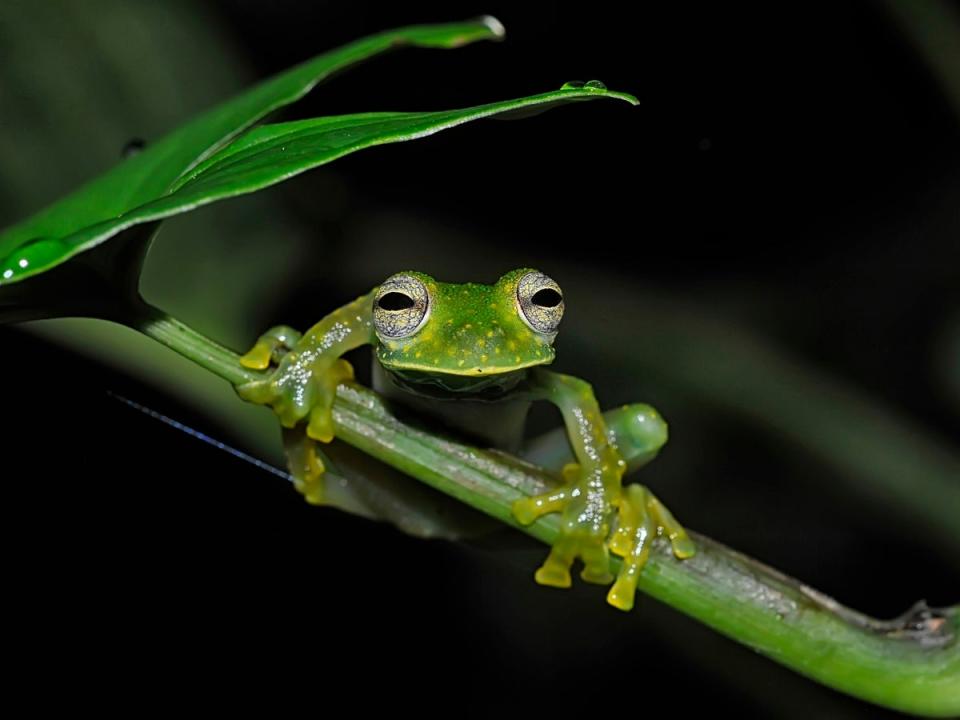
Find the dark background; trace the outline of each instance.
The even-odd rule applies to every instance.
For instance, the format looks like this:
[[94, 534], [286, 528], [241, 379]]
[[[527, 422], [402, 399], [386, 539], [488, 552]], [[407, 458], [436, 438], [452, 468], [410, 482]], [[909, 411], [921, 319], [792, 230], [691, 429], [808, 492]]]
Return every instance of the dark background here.
[[[428, 139], [359, 153], [271, 190], [169, 223], [147, 262], [145, 297], [238, 350], [276, 321], [303, 327], [399, 269], [415, 268], [447, 280], [491, 281], [513, 266], [539, 266], [566, 288], [568, 315], [558, 341], [558, 368], [590, 379], [605, 406], [639, 399], [655, 404], [671, 423], [671, 444], [643, 476], [685, 523], [873, 615], [891, 618], [922, 597], [934, 605], [956, 603], [960, 576], [957, 543], [870, 487], [869, 474], [815, 451], [777, 418], [795, 411], [829, 427], [837, 402], [866, 403], [899, 423], [916, 454], [956, 469], [960, 383], [960, 70], [949, 38], [960, 26], [955, 4], [893, 2], [643, 5], [629, 12], [610, 5], [283, 3], [142, 4], [12, 3], [0, 13], [0, 59], [3, 65], [0, 219], [11, 222], [109, 166], [132, 136], [151, 140], [221, 97], [328, 48], [383, 28], [493, 13], [506, 25], [507, 40], [446, 52], [413, 49], [375, 60], [332, 80], [282, 115], [287, 118], [369, 110], [444, 109], [528, 94], [591, 78], [639, 96], [639, 109], [612, 102], [584, 103], [520, 121], [479, 123]], [[780, 717], [878, 717], [877, 710], [804, 680], [645, 597], [629, 617], [604, 606], [602, 589], [547, 590], [531, 582], [543, 551], [510, 539], [454, 544], [408, 539], [390, 527], [304, 504], [282, 481], [123, 406], [105, 394], [116, 391], [262, 456], [278, 443], [273, 426], [254, 443], [228, 390], [214, 401], [187, 385], [187, 369], [146, 343], [130, 355], [80, 324], [0, 330], [4, 395], [9, 622], [28, 678], [49, 674], [50, 659], [82, 677], [76, 696], [109, 704], [116, 683], [162, 703], [192, 686], [211, 696], [253, 697], [282, 679], [276, 702], [302, 696], [323, 713], [333, 698], [479, 715], [511, 710], [686, 713], [701, 709]], [[833, 393], [796, 400], [791, 377]], [[558, 422], [550, 413], [537, 413], [534, 426]], [[111, 356], [107, 366], [77, 351]]]

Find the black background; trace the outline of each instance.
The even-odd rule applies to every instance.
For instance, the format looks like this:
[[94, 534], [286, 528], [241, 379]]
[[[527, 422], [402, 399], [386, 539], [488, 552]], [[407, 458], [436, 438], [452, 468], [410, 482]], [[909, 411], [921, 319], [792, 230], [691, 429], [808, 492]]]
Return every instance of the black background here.
[[[339, 195], [325, 198], [326, 181], [311, 175], [272, 192], [288, 213], [328, 237], [285, 296], [253, 322], [309, 325], [396, 260], [454, 280], [472, 279], [471, 248], [386, 238], [367, 278], [325, 280], [352, 252], [351, 228], [373, 212], [415, 212], [483, 241], [521, 264], [556, 264], [605, 275], [612, 285], [659, 289], [725, 310], [804, 358], [922, 423], [935, 436], [956, 438], [957, 417], [928, 359], [957, 315], [960, 148], [957, 115], [911, 41], [883, 3], [649, 4], [628, 11], [604, 3], [375, 6], [374, 4], [217, 2], [204, 8], [262, 77], [363, 34], [398, 25], [494, 14], [507, 26], [507, 42], [440, 54], [412, 50], [364, 65], [304, 99], [287, 118], [376, 109], [441, 109], [518, 96], [593, 77], [640, 97], [639, 109], [606, 102], [580, 105], [519, 122], [493, 122], [415, 143], [358, 154], [337, 164]], [[306, 699], [322, 714], [332, 699], [471, 715], [515, 710], [637, 714], [727, 710], [747, 715], [877, 717], [877, 710], [812, 684], [645, 598], [628, 620], [603, 604], [603, 590], [579, 587], [566, 593], [535, 587], [530, 576], [541, 554], [510, 541], [457, 545], [406, 538], [389, 527], [306, 506], [284, 483], [116, 403], [104, 391], [121, 392], [229, 440], [229, 429], [210, 427], [200, 411], [18, 331], [3, 329], [0, 367], [5, 378], [6, 462], [23, 461], [26, 473], [5, 472], [9, 625], [28, 638], [17, 661], [31, 672], [46, 673], [51, 663], [91, 677], [74, 688], [80, 697], [103, 700], [103, 687], [118, 684], [161, 702], [192, 686], [211, 696], [251, 697], [281, 681], [275, 700]], [[691, 526], [759, 557], [870, 614], [893, 617], [922, 596], [939, 605], [957, 601], [957, 558], [917, 528], [889, 519], [890, 509], [789, 481], [820, 469], [712, 407], [701, 409], [726, 485], [683, 489], [669, 503]], [[602, 397], [616, 393], [582, 356], [572, 370], [589, 377]]]

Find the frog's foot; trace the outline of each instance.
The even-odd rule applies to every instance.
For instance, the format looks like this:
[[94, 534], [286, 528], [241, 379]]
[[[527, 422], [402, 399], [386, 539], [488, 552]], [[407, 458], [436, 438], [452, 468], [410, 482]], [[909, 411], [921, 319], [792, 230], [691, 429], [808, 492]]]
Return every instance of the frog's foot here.
[[333, 438], [332, 406], [338, 385], [342, 382], [352, 380], [354, 376], [353, 368], [348, 361], [338, 358], [326, 365], [311, 364], [317, 359], [293, 352], [286, 356], [280, 366], [268, 377], [239, 385], [235, 388], [242, 399], [272, 407], [284, 427], [292, 428], [309, 415], [307, 433], [311, 438], [324, 442], [330, 442]]
[[308, 503], [315, 505], [325, 504], [325, 483], [324, 479], [325, 467], [316, 441], [307, 435], [302, 426], [290, 429], [283, 428], [283, 442], [289, 470], [294, 479], [294, 485]]
[[301, 337], [301, 333], [288, 326], [282, 325], [272, 327], [260, 336], [253, 348], [240, 358], [240, 364], [248, 368], [260, 370], [267, 369], [271, 364], [278, 365], [283, 356], [292, 350]]
[[317, 379], [317, 396], [310, 413], [309, 421], [306, 432], [309, 437], [325, 443], [332, 442], [334, 435], [334, 430], [332, 412], [332, 406], [335, 399], [337, 387], [342, 382], [348, 382], [354, 380], [354, 371], [351, 364], [347, 360], [337, 359], [323, 375]]
[[679, 559], [690, 558], [695, 552], [695, 545], [667, 508], [643, 485], [632, 484], [623, 489], [616, 528], [610, 542], [610, 551], [624, 559], [616, 581], [607, 595], [608, 603], [624, 611], [632, 609], [640, 574], [648, 560], [652, 538], [662, 534], [670, 539], [674, 555]]
[[564, 468], [564, 476], [570, 482], [567, 486], [548, 493], [518, 500], [513, 505], [513, 514], [521, 524], [529, 524], [546, 513], [561, 512], [560, 537], [556, 540], [547, 559], [535, 575], [535, 580], [541, 584], [565, 589], [571, 585], [570, 567], [578, 557], [585, 563], [580, 578], [591, 583], [606, 584], [612, 581], [607, 540], [616, 507], [620, 499], [619, 478], [622, 468], [599, 468], [585, 471], [574, 464]]

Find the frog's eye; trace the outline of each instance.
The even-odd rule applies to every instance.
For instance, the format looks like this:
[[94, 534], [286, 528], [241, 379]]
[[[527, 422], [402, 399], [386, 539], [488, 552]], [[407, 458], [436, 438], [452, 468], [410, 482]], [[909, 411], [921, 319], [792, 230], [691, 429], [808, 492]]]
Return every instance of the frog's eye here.
[[517, 299], [521, 317], [536, 332], [551, 335], [556, 333], [564, 310], [563, 296], [559, 285], [549, 277], [539, 272], [533, 271], [523, 276], [520, 280], [517, 287]]
[[373, 314], [375, 327], [378, 334], [383, 337], [396, 339], [410, 336], [418, 330], [426, 318], [429, 305], [429, 297], [425, 285], [416, 277], [409, 275], [395, 275], [383, 283], [378, 290], [374, 299]]

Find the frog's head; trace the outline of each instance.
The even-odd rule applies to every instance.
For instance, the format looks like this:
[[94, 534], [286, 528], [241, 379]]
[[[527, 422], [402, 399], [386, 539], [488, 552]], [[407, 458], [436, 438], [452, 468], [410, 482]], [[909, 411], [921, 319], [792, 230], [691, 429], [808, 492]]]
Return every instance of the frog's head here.
[[378, 339], [377, 357], [382, 366], [393, 371], [410, 371], [476, 377], [508, 373], [553, 361], [555, 354], [553, 344], [564, 308], [561, 290], [552, 279], [534, 269], [519, 269], [506, 274], [493, 285], [440, 283], [422, 272], [403, 272], [391, 276], [375, 292], [373, 302], [374, 325]]

